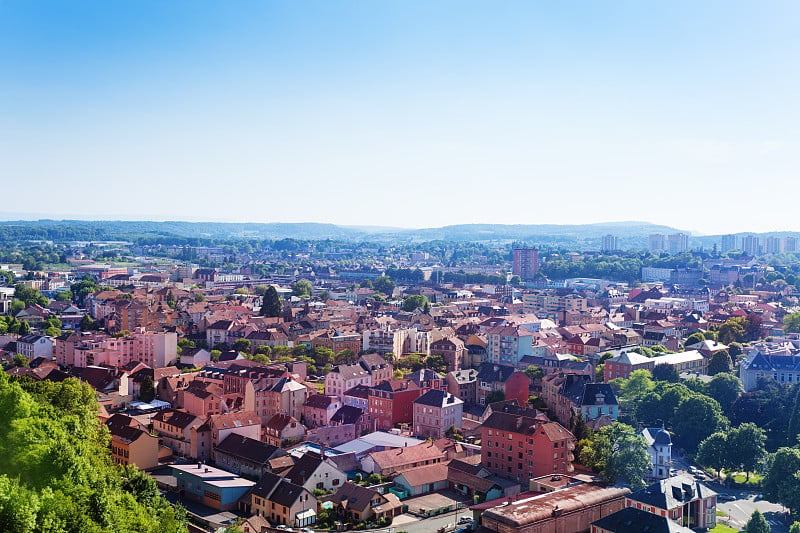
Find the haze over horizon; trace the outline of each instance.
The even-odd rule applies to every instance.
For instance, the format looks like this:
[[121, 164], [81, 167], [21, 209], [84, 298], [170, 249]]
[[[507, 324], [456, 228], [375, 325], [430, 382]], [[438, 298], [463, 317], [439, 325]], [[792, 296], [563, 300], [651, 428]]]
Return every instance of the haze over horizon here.
[[800, 230], [794, 214], [800, 171], [798, 130], [800, 75], [800, 4], [793, 2], [600, 2], [588, 4], [458, 1], [427, 2], [287, 1], [76, 1], [72, 2], [5, 0], [0, 3], [0, 177], [8, 192], [3, 217], [99, 220], [172, 220], [238, 222], [306, 222], [422, 228], [459, 224], [577, 224], [636, 219], [708, 234]]

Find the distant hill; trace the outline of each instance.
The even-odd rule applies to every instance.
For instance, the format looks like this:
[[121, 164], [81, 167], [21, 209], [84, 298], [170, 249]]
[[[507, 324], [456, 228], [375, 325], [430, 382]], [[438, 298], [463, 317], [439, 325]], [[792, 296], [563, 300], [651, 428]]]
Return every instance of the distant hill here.
[[677, 233], [679, 229], [642, 222], [614, 222], [580, 225], [543, 224], [539, 225], [464, 224], [436, 228], [410, 229], [375, 226], [344, 226], [320, 223], [235, 223], [168, 221], [95, 221], [42, 219], [33, 221], [0, 221], [0, 233], [5, 239], [80, 240], [93, 240], [136, 239], [141, 237], [228, 240], [251, 239], [291, 239], [396, 242], [414, 242], [436, 240], [459, 241], [485, 241], [506, 242], [517, 241], [535, 244], [597, 249], [603, 236], [610, 233], [619, 237], [622, 248], [646, 247], [648, 235], [654, 233]]

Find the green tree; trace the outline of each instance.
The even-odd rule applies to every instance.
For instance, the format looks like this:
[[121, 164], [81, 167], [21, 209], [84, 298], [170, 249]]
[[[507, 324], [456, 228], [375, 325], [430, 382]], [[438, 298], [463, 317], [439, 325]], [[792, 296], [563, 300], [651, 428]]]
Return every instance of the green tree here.
[[26, 320], [21, 320], [19, 324], [19, 328], [18, 331], [19, 335], [26, 335], [31, 332], [31, 328], [29, 324]]
[[643, 437], [637, 434], [631, 426], [619, 422], [615, 422], [594, 433], [590, 437], [579, 442], [580, 454], [580, 460], [583, 465], [594, 469], [606, 483], [615, 483], [618, 479], [622, 478], [635, 489], [645, 486], [644, 478], [651, 467], [650, 457], [647, 451], [647, 444]]
[[166, 302], [169, 307], [174, 309], [176, 305], [176, 300], [174, 295], [172, 291], [171, 290], [167, 292], [166, 298]]
[[71, 290], [67, 289], [62, 291], [57, 292], [54, 299], [57, 301], [71, 301], [73, 298], [73, 294]]
[[262, 304], [260, 312], [260, 316], [269, 317], [279, 317], [282, 312], [282, 305], [277, 291], [274, 286], [270, 285], [266, 290], [262, 300]]
[[696, 332], [689, 336], [686, 340], [684, 344], [686, 346], [691, 346], [698, 343], [706, 341], [704, 334], [700, 332]]
[[791, 525], [789, 529], [789, 533], [800, 533], [800, 522], [796, 521], [791, 524]]
[[736, 342], [731, 342], [728, 348], [729, 355], [733, 358], [737, 358], [743, 354], [743, 347], [740, 343]]
[[717, 374], [731, 372], [733, 365], [730, 355], [726, 350], [720, 350], [712, 355], [709, 361], [708, 366], [707, 373], [713, 376]]
[[14, 355], [12, 360], [14, 367], [21, 367], [26, 368], [30, 366], [30, 363], [27, 357], [22, 354], [18, 353]]
[[372, 281], [372, 285], [374, 289], [386, 295], [391, 296], [396, 286], [389, 276], [384, 275], [376, 278]]
[[148, 375], [146, 375], [143, 379], [139, 392], [139, 399], [144, 402], [149, 403], [155, 399], [155, 388], [153, 378]]
[[713, 433], [726, 430], [729, 423], [723, 414], [719, 403], [712, 398], [699, 394], [695, 394], [683, 400], [678, 406], [673, 417], [672, 426], [678, 443], [688, 450], [696, 450], [699, 443]]
[[769, 524], [759, 510], [755, 510], [752, 514], [746, 525], [745, 529], [745, 533], [770, 533], [771, 528]]
[[724, 468], [730, 467], [728, 440], [727, 435], [723, 432], [716, 432], [709, 436], [700, 443], [696, 457], [696, 461], [703, 466], [716, 470], [717, 474]]
[[249, 353], [251, 350], [252, 343], [249, 339], [239, 338], [232, 344], [232, 349], [240, 352]]
[[492, 403], [504, 401], [505, 399], [505, 393], [501, 390], [496, 390], [490, 392], [486, 397], [485, 402], [487, 405]]
[[437, 372], [444, 372], [446, 369], [446, 363], [442, 355], [429, 355], [425, 360], [425, 367], [433, 370]]
[[790, 333], [800, 333], [800, 311], [789, 313], [784, 316], [783, 324], [785, 332]]
[[652, 371], [652, 376], [654, 380], [661, 381], [667, 381], [673, 383], [677, 383], [680, 379], [677, 370], [673, 365], [665, 364], [661, 364], [654, 367]]
[[759, 470], [767, 456], [767, 452], [765, 447], [766, 439], [766, 435], [763, 429], [759, 428], [755, 423], [745, 423], [736, 428], [731, 429], [728, 433], [727, 437], [730, 453], [729, 459], [731, 467], [745, 472], [748, 480], [750, 473]]
[[408, 295], [403, 299], [402, 309], [403, 311], [410, 312], [414, 311], [419, 308], [424, 308], [428, 301], [427, 297], [423, 295]]
[[299, 297], [310, 297], [313, 287], [309, 281], [305, 279], [302, 279], [292, 284], [292, 295]]
[[725, 413], [729, 413], [733, 404], [743, 391], [743, 387], [740, 379], [732, 373], [721, 373], [714, 376], [709, 382], [706, 387], [707, 394], [718, 402]]
[[22, 301], [27, 305], [36, 304], [43, 306], [47, 306], [49, 302], [48, 298], [42, 295], [39, 290], [31, 287], [27, 287], [21, 283], [16, 285], [15, 286], [15, 290], [14, 297]]
[[522, 278], [518, 275], [512, 275], [508, 283], [514, 287], [518, 287], [521, 286], [522, 282]]
[[80, 331], [90, 331], [98, 329], [96, 324], [92, 317], [87, 314], [83, 316], [79, 324]]
[[741, 342], [745, 340], [746, 332], [746, 320], [742, 317], [734, 317], [729, 319], [721, 325], [718, 331], [718, 338], [719, 342], [729, 345], [734, 342]]
[[779, 503], [790, 509], [793, 515], [800, 513], [800, 477], [798, 473], [800, 469], [800, 451], [796, 448], [788, 448], [784, 447], [777, 450], [762, 482], [763, 498], [771, 502]]
[[530, 365], [524, 370], [524, 374], [533, 382], [540, 380], [543, 376], [543, 371], [541, 367], [534, 365]]

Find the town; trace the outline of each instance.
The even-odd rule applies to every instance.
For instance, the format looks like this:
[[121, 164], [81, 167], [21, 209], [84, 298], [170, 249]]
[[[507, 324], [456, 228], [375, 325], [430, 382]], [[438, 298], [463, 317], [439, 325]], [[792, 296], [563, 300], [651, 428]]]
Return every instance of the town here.
[[[288, 239], [187, 243], [180, 239], [76, 240], [67, 228], [62, 238], [28, 239], [6, 233], [0, 255], [0, 356], [6, 372], [0, 379], [0, 401], [8, 412], [0, 426], [6, 459], [0, 460], [0, 514], [6, 531], [38, 531], [79, 519], [110, 527], [103, 516], [127, 505], [145, 504], [157, 531], [298, 532], [360, 530], [418, 533], [429, 531], [469, 533], [704, 531], [800, 531], [800, 442], [800, 263], [797, 236], [724, 235], [710, 246], [693, 246], [687, 233], [650, 234], [637, 250], [612, 234], [572, 249], [535, 242], [430, 241], [411, 244]], [[96, 444], [95, 460], [122, 479], [117, 502], [52, 504], [57, 471], [72, 472], [68, 449], [81, 445], [77, 436]], [[18, 428], [64, 422], [64, 428], [29, 432]], [[62, 438], [40, 451], [49, 433]], [[12, 495], [28, 494], [24, 507]]]

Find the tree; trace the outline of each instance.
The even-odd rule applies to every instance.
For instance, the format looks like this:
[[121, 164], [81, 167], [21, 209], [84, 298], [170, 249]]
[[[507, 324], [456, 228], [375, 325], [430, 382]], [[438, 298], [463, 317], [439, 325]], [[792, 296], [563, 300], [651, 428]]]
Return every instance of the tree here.
[[720, 350], [712, 355], [709, 361], [708, 366], [707, 373], [713, 376], [720, 373], [731, 372], [733, 365], [730, 355], [726, 350]]
[[15, 285], [15, 290], [14, 297], [24, 302], [25, 305], [36, 304], [43, 306], [47, 306], [49, 303], [49, 299], [41, 294], [38, 289], [26, 286], [20, 283], [20, 284]]
[[13, 360], [13, 366], [26, 368], [30, 366], [30, 363], [27, 357], [22, 354], [18, 353], [14, 355]]
[[176, 305], [176, 300], [174, 295], [172, 291], [171, 290], [167, 292], [166, 298], [166, 302], [169, 307], [174, 309]]
[[534, 365], [530, 365], [524, 370], [524, 374], [533, 382], [540, 380], [543, 376], [543, 371], [541, 367]]
[[153, 378], [148, 375], [146, 375], [143, 379], [139, 392], [139, 399], [145, 403], [149, 403], [155, 399], [155, 389], [154, 385]]
[[408, 295], [404, 297], [402, 306], [402, 310], [408, 312], [412, 312], [419, 308], [423, 308], [428, 302], [427, 296], [422, 295]]
[[734, 342], [740, 342], [744, 341], [746, 332], [745, 327], [745, 319], [742, 317], [734, 317], [729, 319], [721, 325], [718, 331], [718, 338], [719, 342], [729, 345]]
[[729, 455], [730, 466], [746, 473], [748, 481], [750, 473], [758, 470], [765, 460], [767, 453], [765, 446], [766, 438], [765, 431], [753, 423], [745, 423], [736, 428], [731, 429], [728, 433], [727, 440], [729, 447]]
[[601, 475], [602, 479], [608, 483], [614, 483], [620, 478], [624, 479], [635, 489], [645, 486], [644, 478], [651, 467], [651, 461], [647, 449], [647, 444], [643, 437], [637, 434], [631, 426], [619, 422], [615, 422], [579, 442], [580, 454], [580, 460], [583, 465], [592, 468]]
[[60, 291], [56, 293], [55, 298], [56, 301], [71, 301], [73, 298], [73, 294], [71, 290], [67, 289], [67, 290]]
[[688, 450], [696, 450], [699, 443], [713, 433], [727, 429], [729, 423], [723, 414], [719, 403], [712, 398], [699, 394], [694, 394], [681, 402], [678, 406], [673, 417], [672, 426], [675, 433], [676, 441]]
[[790, 333], [800, 333], [800, 311], [789, 313], [784, 317], [783, 325], [785, 332]]
[[706, 390], [708, 395], [719, 403], [725, 413], [729, 413], [732, 405], [743, 391], [743, 387], [740, 379], [732, 373], [721, 373], [714, 376], [707, 385]]
[[732, 358], [737, 358], [743, 354], [743, 347], [740, 343], [736, 342], [730, 343], [728, 348], [729, 354]]
[[728, 442], [727, 435], [723, 432], [715, 432], [700, 443], [696, 457], [697, 462], [702, 465], [717, 471], [717, 475], [724, 468], [728, 467], [730, 463], [728, 459]]
[[90, 331], [98, 329], [96, 324], [94, 320], [88, 314], [83, 316], [79, 324], [80, 331]]
[[439, 355], [429, 355], [425, 360], [425, 367], [433, 370], [437, 372], [442, 372], [446, 370], [446, 363], [443, 356]]
[[518, 287], [521, 286], [522, 282], [522, 278], [518, 275], [512, 275], [508, 283], [514, 287]]
[[262, 304], [260, 312], [260, 316], [269, 317], [279, 317], [282, 312], [282, 305], [277, 291], [274, 286], [270, 285], [266, 290], [262, 300]]
[[324, 290], [319, 293], [319, 300], [323, 302], [324, 302], [330, 299], [330, 293], [328, 290]]
[[800, 451], [796, 448], [788, 448], [784, 447], [777, 450], [772, 460], [769, 468], [762, 482], [763, 496], [768, 501], [782, 504], [790, 509], [794, 516], [800, 511], [800, 478], [797, 474], [800, 470]]
[[232, 349], [241, 352], [249, 353], [251, 349], [252, 344], [250, 340], [244, 338], [240, 338], [233, 342]]
[[752, 514], [746, 525], [745, 529], [745, 533], [770, 533], [771, 529], [769, 524], [759, 510], [755, 510]]
[[677, 370], [673, 365], [665, 364], [661, 364], [654, 367], [652, 371], [652, 375], [653, 379], [660, 381], [667, 381], [673, 383], [677, 383], [680, 379]]
[[305, 279], [302, 279], [292, 284], [292, 295], [299, 297], [310, 297], [313, 287], [309, 281]]
[[391, 296], [396, 286], [389, 276], [384, 275], [376, 278], [372, 281], [372, 285], [374, 289], [388, 296]]
[[791, 525], [789, 529], [789, 533], [800, 533], [800, 522], [796, 521], [791, 524]]
[[489, 393], [486, 397], [485, 402], [487, 405], [491, 403], [500, 402], [505, 400], [505, 393], [501, 390], [496, 390]]
[[689, 336], [686, 340], [684, 344], [686, 346], [691, 346], [698, 343], [706, 341], [704, 334], [700, 332], [696, 332]]
[[29, 324], [26, 320], [21, 320], [19, 324], [19, 329], [18, 331], [21, 336], [26, 335], [31, 332], [31, 328]]

